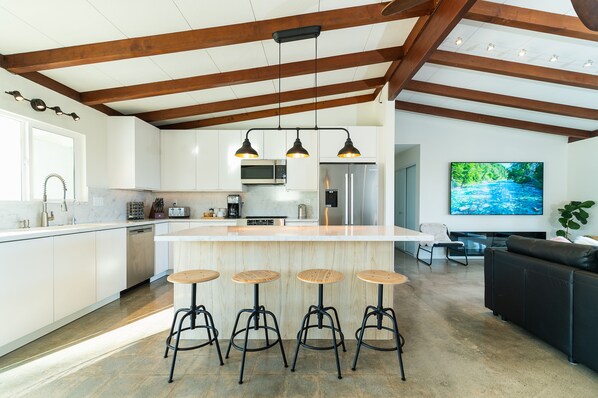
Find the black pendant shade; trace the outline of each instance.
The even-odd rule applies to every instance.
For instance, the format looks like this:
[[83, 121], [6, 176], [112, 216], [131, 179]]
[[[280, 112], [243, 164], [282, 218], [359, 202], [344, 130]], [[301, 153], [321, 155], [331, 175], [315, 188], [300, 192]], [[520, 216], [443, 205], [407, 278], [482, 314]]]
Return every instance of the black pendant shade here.
[[303, 147], [299, 137], [299, 133], [297, 130], [297, 137], [292, 148], [291, 148], [287, 151], [286, 156], [290, 158], [304, 158], [309, 157], [309, 154], [307, 150]]
[[338, 153], [337, 156], [343, 158], [350, 158], [357, 157], [361, 156], [361, 155], [360, 151], [356, 148], [354, 146], [352, 141], [349, 136], [348, 136], [344, 146]]
[[240, 148], [236, 151], [235, 156], [241, 158], [255, 158], [259, 157], [259, 156], [256, 150], [252, 148], [251, 144], [249, 140], [246, 135], [246, 137], [241, 148]]

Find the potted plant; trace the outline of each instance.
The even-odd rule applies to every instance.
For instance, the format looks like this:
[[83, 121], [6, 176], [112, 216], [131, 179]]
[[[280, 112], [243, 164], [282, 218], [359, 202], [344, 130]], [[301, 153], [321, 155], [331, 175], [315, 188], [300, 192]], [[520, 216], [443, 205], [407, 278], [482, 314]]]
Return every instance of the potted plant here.
[[583, 202], [577, 201], [571, 201], [562, 208], [557, 208], [560, 216], [558, 220], [564, 229], [560, 229], [556, 231], [556, 235], [564, 237], [570, 240], [569, 235], [569, 230], [577, 230], [581, 228], [581, 225], [586, 225], [590, 214], [584, 210], [592, 207], [596, 203], [592, 200]]

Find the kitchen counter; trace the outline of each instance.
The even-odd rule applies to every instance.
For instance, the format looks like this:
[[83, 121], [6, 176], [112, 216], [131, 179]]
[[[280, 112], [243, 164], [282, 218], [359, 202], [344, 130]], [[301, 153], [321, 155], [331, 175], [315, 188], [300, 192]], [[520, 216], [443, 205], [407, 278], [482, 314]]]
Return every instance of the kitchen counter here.
[[[302, 283], [296, 278], [297, 272], [311, 268], [326, 268], [342, 272], [345, 280], [325, 286], [325, 305], [336, 306], [345, 335], [348, 339], [361, 324], [361, 315], [367, 305], [375, 305], [377, 301], [377, 286], [358, 280], [356, 272], [371, 269], [394, 271], [394, 241], [408, 241], [433, 240], [433, 236], [393, 226], [264, 226], [230, 227], [194, 227], [183, 231], [156, 236], [155, 242], [173, 242], [175, 272], [196, 269], [209, 269], [219, 271], [220, 278], [203, 284], [197, 291], [197, 302], [203, 304], [210, 311], [221, 334], [226, 339], [232, 331], [235, 313], [241, 309], [252, 307], [252, 286], [234, 283], [231, 279], [234, 274], [242, 271], [261, 269], [272, 270], [280, 273], [280, 279], [260, 286], [260, 303], [277, 316], [283, 339], [296, 339], [298, 325], [309, 305], [317, 303], [317, 285]], [[189, 286], [174, 284], [174, 309], [187, 307], [190, 300]], [[388, 339], [392, 336], [387, 331], [370, 330], [367, 339]], [[393, 286], [386, 286], [382, 300], [385, 307], [392, 306]], [[312, 338], [330, 338], [330, 331], [315, 329], [309, 333]], [[264, 338], [261, 333], [257, 338]]]
[[263, 241], [368, 241], [384, 241], [388, 242], [401, 241], [416, 241], [433, 240], [433, 236], [402, 228], [391, 226], [258, 226], [232, 227], [199, 227], [154, 237], [156, 241], [190, 242], [197, 241], [210, 241], [229, 242], [250, 241], [254, 242]]

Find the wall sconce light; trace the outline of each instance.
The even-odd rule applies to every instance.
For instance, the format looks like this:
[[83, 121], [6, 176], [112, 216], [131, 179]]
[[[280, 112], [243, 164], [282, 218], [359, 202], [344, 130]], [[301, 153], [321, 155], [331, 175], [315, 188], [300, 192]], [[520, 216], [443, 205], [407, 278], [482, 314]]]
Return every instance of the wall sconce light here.
[[42, 112], [48, 109], [52, 110], [58, 115], [63, 115], [72, 117], [76, 121], [80, 120], [80, 118], [75, 112], [69, 113], [64, 113], [60, 107], [56, 106], [48, 107], [43, 100], [38, 98], [28, 99], [23, 96], [20, 92], [15, 90], [16, 91], [5, 91], [6, 94], [13, 96], [16, 101], [25, 101], [29, 102], [31, 106], [35, 111]]

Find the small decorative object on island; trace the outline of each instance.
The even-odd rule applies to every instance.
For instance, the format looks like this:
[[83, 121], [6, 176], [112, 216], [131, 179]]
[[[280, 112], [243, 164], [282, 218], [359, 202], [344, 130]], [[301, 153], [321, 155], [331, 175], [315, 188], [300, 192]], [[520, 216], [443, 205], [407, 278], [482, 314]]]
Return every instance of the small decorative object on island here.
[[150, 219], [160, 219], [165, 218], [164, 209], [164, 203], [163, 198], [156, 198], [152, 205], [149, 216]]
[[577, 201], [572, 201], [564, 206], [563, 208], [559, 208], [558, 211], [560, 216], [558, 220], [564, 229], [557, 230], [556, 235], [564, 237], [570, 240], [569, 233], [569, 229], [573, 230], [577, 230], [581, 228], [581, 224], [586, 225], [590, 214], [583, 209], [589, 209], [596, 203], [592, 200], [583, 202]]

